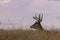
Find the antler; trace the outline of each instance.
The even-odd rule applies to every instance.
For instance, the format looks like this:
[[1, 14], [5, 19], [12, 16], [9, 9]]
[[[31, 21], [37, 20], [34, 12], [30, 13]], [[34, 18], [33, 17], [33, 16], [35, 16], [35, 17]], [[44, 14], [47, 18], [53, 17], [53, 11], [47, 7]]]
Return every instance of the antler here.
[[36, 14], [35, 15], [33, 18], [33, 19], [38, 20], [38, 18]]
[[42, 22], [43, 17], [43, 13], [41, 16], [39, 13], [39, 21]]
[[37, 15], [35, 14], [36, 15], [32, 18], [39, 21], [40, 22], [42, 22], [43, 17], [43, 13], [42, 15], [40, 14], [39, 13], [37, 18]]

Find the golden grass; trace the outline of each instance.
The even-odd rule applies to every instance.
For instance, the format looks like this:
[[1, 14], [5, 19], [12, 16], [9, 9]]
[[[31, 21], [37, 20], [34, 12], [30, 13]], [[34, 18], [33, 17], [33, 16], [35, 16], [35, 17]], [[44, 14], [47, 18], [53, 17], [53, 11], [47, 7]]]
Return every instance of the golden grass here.
[[41, 30], [43, 31], [39, 31], [27, 30], [29, 31], [25, 30], [0, 30], [0, 40], [60, 40], [60, 32], [52, 32]]

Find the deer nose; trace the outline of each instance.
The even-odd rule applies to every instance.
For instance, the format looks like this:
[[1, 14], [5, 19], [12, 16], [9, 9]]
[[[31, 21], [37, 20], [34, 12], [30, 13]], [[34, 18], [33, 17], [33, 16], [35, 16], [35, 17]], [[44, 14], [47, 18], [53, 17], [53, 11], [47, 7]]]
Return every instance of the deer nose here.
[[33, 26], [30, 26], [30, 28], [33, 28]]

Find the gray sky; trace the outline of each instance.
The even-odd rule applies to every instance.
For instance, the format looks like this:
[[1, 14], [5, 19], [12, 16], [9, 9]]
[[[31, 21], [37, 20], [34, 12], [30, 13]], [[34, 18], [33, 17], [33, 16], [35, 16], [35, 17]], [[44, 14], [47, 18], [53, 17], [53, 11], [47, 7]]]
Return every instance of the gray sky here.
[[[11, 22], [14, 22], [21, 23], [21, 21], [23, 21], [23, 25], [25, 26], [29, 26], [33, 24], [35, 20], [32, 19], [32, 15], [33, 17], [35, 13], [38, 14], [39, 13], [43, 13], [44, 16], [42, 24], [44, 28], [49, 28], [47, 29], [52, 28], [53, 28], [52, 26], [54, 26], [54, 28], [58, 28], [60, 28], [59, 25], [60, 27], [60, 1], [48, 0], [0, 0], [0, 20], [3, 22], [7, 22], [8, 18], [9, 18]], [[25, 28], [26, 27], [24, 27], [24, 28]]]

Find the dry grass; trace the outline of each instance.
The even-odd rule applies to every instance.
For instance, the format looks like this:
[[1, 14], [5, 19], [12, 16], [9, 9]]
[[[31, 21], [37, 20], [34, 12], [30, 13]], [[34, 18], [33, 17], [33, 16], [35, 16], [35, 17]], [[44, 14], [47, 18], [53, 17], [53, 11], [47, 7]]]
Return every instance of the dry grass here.
[[0, 30], [0, 40], [60, 40], [60, 32], [50, 32], [42, 30], [43, 31], [39, 31], [27, 30], [29, 31], [25, 30], [9, 30], [11, 31], [7, 30]]

